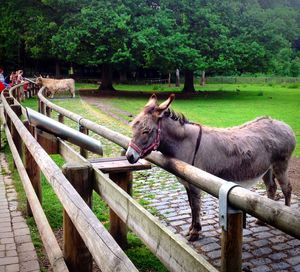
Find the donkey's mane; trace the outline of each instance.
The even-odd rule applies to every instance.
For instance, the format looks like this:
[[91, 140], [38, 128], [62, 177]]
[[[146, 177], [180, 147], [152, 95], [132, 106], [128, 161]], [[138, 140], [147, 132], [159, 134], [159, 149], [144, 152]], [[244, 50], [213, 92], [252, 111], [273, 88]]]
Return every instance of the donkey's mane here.
[[180, 121], [178, 122], [182, 125], [190, 123], [188, 119], [181, 113], [178, 113], [174, 111], [175, 110], [169, 108], [164, 114], [166, 117], [170, 118], [175, 121]]

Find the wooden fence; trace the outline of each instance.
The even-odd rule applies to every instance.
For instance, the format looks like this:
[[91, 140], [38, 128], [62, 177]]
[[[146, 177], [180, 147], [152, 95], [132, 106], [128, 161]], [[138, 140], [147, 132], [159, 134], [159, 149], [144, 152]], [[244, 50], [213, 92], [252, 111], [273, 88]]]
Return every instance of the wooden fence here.
[[272, 85], [273, 84], [277, 84], [294, 83], [298, 85], [300, 82], [300, 78], [298, 77], [259, 77], [231, 76], [215, 76], [213, 77], [207, 77], [206, 80], [207, 83], [214, 83], [225, 84], [223, 83], [232, 84], [268, 84]]
[[[29, 133], [34, 129], [25, 122], [27, 129], [20, 120], [22, 109], [15, 99], [9, 97], [4, 93], [2, 97], [5, 111], [4, 116], [7, 126], [7, 137], [15, 140], [9, 140], [11, 147], [19, 172], [24, 170], [16, 152], [14, 146], [20, 146], [20, 141], [24, 143], [31, 155], [25, 156], [25, 160], [37, 165], [44, 174], [56, 193], [79, 235], [82, 240], [76, 245], [70, 245], [74, 239], [70, 238], [65, 241], [64, 252], [58, 251], [55, 256], [47, 240], [51, 235], [41, 235], [51, 263], [55, 267], [56, 261], [65, 259], [70, 270], [75, 261], [70, 249], [86, 246], [88, 251], [75, 249], [76, 256], [85, 263], [90, 263], [89, 251], [102, 271], [135, 271], [136, 269], [121, 249], [107, 232], [69, 182], [80, 184], [80, 180], [85, 178], [108, 204], [117, 217], [113, 217], [112, 227], [118, 222], [123, 222], [139, 236], [149, 248], [164, 264], [170, 271], [217, 271], [202, 256], [197, 254], [183, 241], [173, 234], [154, 217], [142, 207], [127, 193], [118, 186], [118, 179], [130, 181], [130, 175], [128, 171], [108, 177], [86, 158], [87, 154], [84, 149], [80, 151], [81, 155], [77, 153], [63, 141], [47, 133], [35, 130], [35, 138]], [[233, 187], [228, 196], [229, 206], [242, 210], [299, 239], [300, 235], [300, 212], [258, 195], [240, 187]], [[221, 186], [227, 182], [179, 160], [166, 158], [161, 153], [153, 152], [146, 158], [150, 161], [179, 177], [183, 178], [203, 190], [217, 197]], [[40, 112], [51, 116], [51, 110], [58, 112], [58, 121], [63, 122], [66, 117], [78, 123], [81, 131], [87, 134], [90, 130], [121, 146], [126, 148], [130, 139], [125, 136], [64, 109], [47, 100], [43, 95], [43, 88], [38, 94]], [[242, 213], [228, 215], [229, 224], [227, 230], [222, 229], [222, 271], [241, 271], [242, 237], [242, 223], [233, 226], [232, 222], [242, 222]], [[57, 167], [46, 152], [51, 153], [60, 153], [69, 164], [65, 166], [64, 173]], [[124, 236], [124, 225], [120, 224], [112, 233], [114, 238], [122, 245], [119, 238]], [[29, 177], [24, 186], [28, 186], [28, 181], [36, 176], [27, 171]], [[39, 185], [35, 185], [35, 191], [40, 194]], [[90, 200], [88, 196], [83, 197], [89, 205]], [[44, 233], [44, 228], [39, 227], [40, 232]], [[81, 192], [81, 186], [74, 185]], [[15, 135], [22, 135], [22, 139]], [[67, 230], [71, 233], [76, 230]], [[36, 212], [32, 209], [34, 217]], [[91, 192], [91, 188], [85, 190]], [[85, 268], [90, 266], [85, 264]], [[38, 180], [34, 181], [39, 184]]]

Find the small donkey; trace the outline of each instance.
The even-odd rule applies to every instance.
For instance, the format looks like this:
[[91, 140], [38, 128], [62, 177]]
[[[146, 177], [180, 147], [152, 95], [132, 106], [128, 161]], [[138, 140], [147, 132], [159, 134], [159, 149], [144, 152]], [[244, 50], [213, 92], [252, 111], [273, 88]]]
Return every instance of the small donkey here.
[[[152, 95], [142, 112], [132, 121], [133, 136], [126, 154], [128, 161], [134, 163], [151, 153], [155, 149], [166, 155], [186, 162], [223, 179], [235, 182], [244, 187], [249, 188], [262, 178], [266, 186], [268, 198], [274, 199], [277, 187], [275, 180], [275, 176], [285, 196], [285, 205], [290, 205], [292, 187], [287, 176], [288, 163], [295, 146], [295, 137], [291, 128], [285, 123], [266, 117], [261, 117], [237, 127], [227, 128], [213, 128], [189, 122], [183, 115], [175, 113], [169, 107], [175, 96], [171, 95], [166, 101], [158, 106], [156, 95]], [[183, 180], [178, 180], [185, 186], [192, 213], [192, 221], [187, 238], [191, 241], [198, 239], [201, 228], [200, 219], [200, 190], [193, 185]]]

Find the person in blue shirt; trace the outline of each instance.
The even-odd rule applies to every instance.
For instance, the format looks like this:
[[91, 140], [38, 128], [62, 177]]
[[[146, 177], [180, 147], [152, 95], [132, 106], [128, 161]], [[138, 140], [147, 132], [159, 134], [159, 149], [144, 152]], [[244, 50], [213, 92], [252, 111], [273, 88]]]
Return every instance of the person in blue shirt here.
[[3, 73], [4, 72], [3, 68], [0, 68], [0, 82], [2, 82], [6, 88], [7, 87], [9, 86], [10, 85], [6, 83], [5, 80]]

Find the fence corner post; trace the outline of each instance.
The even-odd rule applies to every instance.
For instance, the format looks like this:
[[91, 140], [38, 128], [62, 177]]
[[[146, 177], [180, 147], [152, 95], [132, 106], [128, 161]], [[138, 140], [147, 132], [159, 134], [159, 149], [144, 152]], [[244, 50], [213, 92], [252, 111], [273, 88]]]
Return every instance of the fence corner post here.
[[235, 209], [230, 206], [228, 202], [228, 196], [232, 188], [239, 186], [235, 183], [231, 182], [227, 182], [222, 185], [219, 191], [219, 196], [220, 224], [222, 228], [221, 243], [221, 272], [232, 272], [230, 271], [241, 272], [242, 270], [242, 251], [243, 229], [243, 211]]

